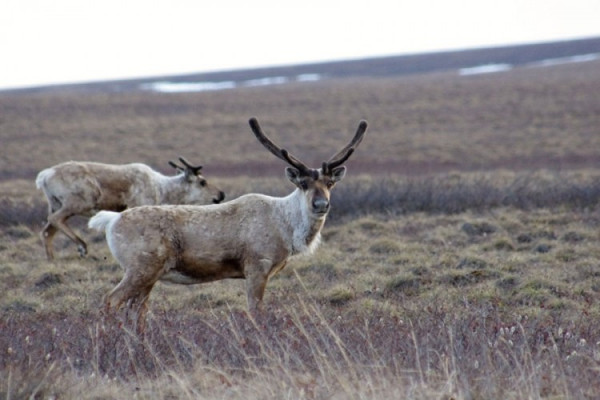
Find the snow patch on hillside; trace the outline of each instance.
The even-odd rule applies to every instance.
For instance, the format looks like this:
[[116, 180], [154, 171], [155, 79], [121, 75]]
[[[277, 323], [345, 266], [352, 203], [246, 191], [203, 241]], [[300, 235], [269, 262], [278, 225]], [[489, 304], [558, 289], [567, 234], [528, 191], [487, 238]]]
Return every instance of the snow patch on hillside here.
[[195, 92], [214, 91], [231, 89], [245, 87], [254, 87], [275, 85], [279, 85], [294, 82], [314, 82], [322, 79], [321, 74], [301, 74], [294, 77], [279, 76], [254, 79], [236, 82], [237, 81], [205, 82], [179, 82], [159, 81], [148, 83], [140, 85], [141, 90], [165, 93], [178, 93]]

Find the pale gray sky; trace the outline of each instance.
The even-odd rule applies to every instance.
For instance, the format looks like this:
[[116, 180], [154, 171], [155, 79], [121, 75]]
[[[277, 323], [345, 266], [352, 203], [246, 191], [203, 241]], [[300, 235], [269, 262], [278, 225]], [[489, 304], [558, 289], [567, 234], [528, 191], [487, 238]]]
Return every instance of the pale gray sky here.
[[268, 0], [220, 0], [216, 1], [188, 0], [3, 0], [0, 4], [0, 88], [199, 72], [412, 53], [586, 37], [600, 36], [600, 0], [472, 0], [458, 1], [422, 0], [402, 1], [306, 0], [299, 2]]

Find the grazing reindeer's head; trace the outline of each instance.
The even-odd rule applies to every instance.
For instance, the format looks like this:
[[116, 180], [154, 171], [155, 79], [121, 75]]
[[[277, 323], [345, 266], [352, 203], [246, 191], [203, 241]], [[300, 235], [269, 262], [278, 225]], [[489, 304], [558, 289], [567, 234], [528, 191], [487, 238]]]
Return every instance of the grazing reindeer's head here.
[[352, 154], [363, 138], [366, 131], [367, 125], [367, 121], [361, 121], [354, 137], [346, 146], [328, 160], [323, 162], [321, 168], [317, 169], [309, 168], [286, 150], [281, 148], [265, 135], [255, 118], [251, 118], [249, 122], [252, 129], [258, 140], [273, 154], [277, 157], [287, 162], [292, 167], [286, 167], [286, 175], [290, 181], [296, 185], [298, 189], [304, 193], [307, 202], [313, 215], [318, 218], [326, 217], [330, 207], [330, 191], [337, 182], [344, 178], [346, 171], [346, 167], [342, 165]]
[[178, 157], [183, 166], [179, 166], [175, 162], [171, 161], [167, 163], [185, 176], [183, 178], [189, 185], [189, 189], [183, 193], [186, 198], [185, 204], [207, 204], [210, 202], [217, 204], [223, 201], [225, 197], [224, 192], [209, 184], [201, 173], [202, 166], [193, 166], [184, 157]]

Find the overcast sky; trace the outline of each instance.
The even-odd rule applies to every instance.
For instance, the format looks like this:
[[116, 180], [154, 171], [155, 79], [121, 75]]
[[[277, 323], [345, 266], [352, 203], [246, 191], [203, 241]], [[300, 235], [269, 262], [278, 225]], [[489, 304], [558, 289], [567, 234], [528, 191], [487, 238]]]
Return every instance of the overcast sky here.
[[199, 72], [411, 53], [600, 36], [600, 0], [473, 0], [459, 1], [421, 0], [401, 1], [308, 0], [291, 2], [270, 0], [173, 0], [163, 1], [143, 0], [1, 0], [0, 8], [0, 88]]

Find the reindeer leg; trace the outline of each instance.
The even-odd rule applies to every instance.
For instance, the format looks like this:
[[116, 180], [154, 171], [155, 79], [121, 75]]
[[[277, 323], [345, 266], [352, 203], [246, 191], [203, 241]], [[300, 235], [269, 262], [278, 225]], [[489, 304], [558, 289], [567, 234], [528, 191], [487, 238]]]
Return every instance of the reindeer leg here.
[[129, 299], [131, 294], [128, 288], [131, 283], [131, 278], [127, 273], [115, 288], [106, 296], [105, 301], [105, 311], [107, 314], [118, 311]]
[[272, 262], [267, 259], [262, 259], [257, 262], [245, 266], [245, 277], [247, 281], [246, 285], [247, 287], [247, 299], [249, 311], [253, 313], [261, 310], [264, 293], [269, 276], [269, 272], [272, 267]]
[[152, 287], [151, 287], [138, 294], [134, 302], [135, 306], [134, 315], [136, 327], [136, 332], [139, 336], [145, 332], [146, 324], [146, 315], [148, 311], [147, 300], [148, 300], [150, 291]]
[[254, 312], [262, 310], [262, 304], [265, 288], [268, 280], [266, 276], [263, 278], [258, 278], [248, 280], [247, 285], [247, 297], [248, 307], [250, 312]]
[[154, 262], [138, 264], [144, 268], [126, 267], [126, 272], [124, 276], [117, 286], [109, 293], [106, 299], [107, 308], [119, 309], [125, 303], [127, 308], [131, 313], [131, 324], [135, 323], [137, 333], [143, 333], [145, 328], [145, 316], [147, 312], [147, 302], [150, 293], [154, 285], [158, 280], [164, 271], [163, 267], [165, 263], [165, 260], [155, 259]]
[[139, 332], [143, 332], [143, 323], [141, 323], [140, 315], [140, 311], [146, 304], [140, 304], [139, 294], [138, 294], [132, 278], [126, 274], [119, 284], [110, 292], [105, 301], [107, 311], [112, 309], [115, 313], [125, 304], [126, 308], [123, 323], [126, 326], [132, 326], [134, 320], [137, 327], [134, 331]]
[[54, 259], [54, 254], [52, 244], [53, 239], [58, 229], [48, 221], [40, 233], [40, 237], [44, 245], [45, 250], [47, 258], [50, 261]]
[[85, 257], [87, 253], [87, 246], [85, 242], [66, 224], [66, 220], [73, 215], [62, 210], [60, 210], [48, 216], [48, 223], [54, 226], [55, 229], [59, 229], [73, 241], [77, 244], [79, 253], [81, 257]]

